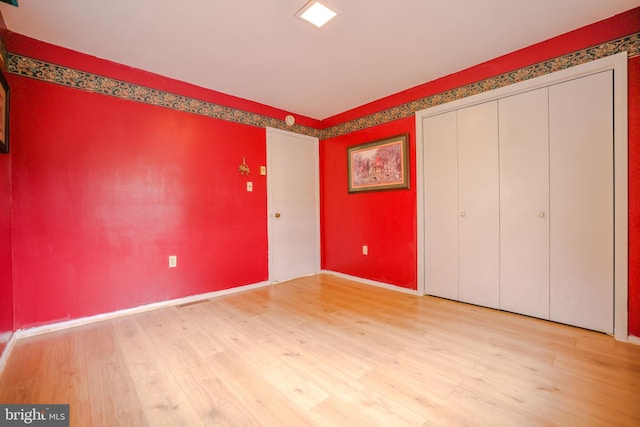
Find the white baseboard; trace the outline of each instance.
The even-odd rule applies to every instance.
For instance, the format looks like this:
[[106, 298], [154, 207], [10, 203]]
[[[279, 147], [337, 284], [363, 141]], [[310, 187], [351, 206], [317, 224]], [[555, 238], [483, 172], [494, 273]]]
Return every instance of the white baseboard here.
[[[380, 287], [413, 295], [420, 295], [417, 290], [413, 290], [381, 282], [371, 280], [349, 275], [342, 273], [329, 270], [322, 270], [321, 273], [334, 275], [340, 277], [362, 283]], [[633, 336], [629, 335], [626, 340], [623, 339], [621, 340], [617, 338], [616, 339], [622, 342], [628, 342], [635, 345], [640, 345], [640, 337]]]
[[232, 294], [263, 287], [270, 286], [271, 282], [264, 282], [241, 286], [223, 290], [202, 294], [148, 304], [128, 309], [119, 310], [112, 312], [44, 325], [31, 328], [18, 330], [14, 333], [12, 338], [19, 339], [48, 333], [61, 330], [68, 329], [97, 322], [126, 316], [167, 307], [187, 304], [220, 296]]
[[[39, 335], [85, 325], [110, 319], [122, 317], [167, 307], [181, 305], [217, 297], [273, 285], [270, 281], [263, 282], [202, 294], [148, 304], [132, 308], [65, 321], [58, 322], [26, 329], [20, 329], [14, 332], [10, 341]], [[322, 273], [329, 274], [366, 284], [400, 292], [417, 295], [417, 291], [385, 283], [362, 278], [328, 270], [323, 270]], [[9, 352], [5, 349], [3, 356]]]
[[369, 285], [375, 286], [391, 290], [409, 294], [414, 295], [418, 295], [417, 290], [409, 289], [395, 285], [363, 278], [329, 270], [322, 270], [321, 273], [328, 274], [354, 281]]
[[[61, 330], [68, 329], [105, 320], [128, 316], [135, 314], [167, 307], [187, 304], [221, 296], [232, 294], [273, 285], [273, 283], [266, 281], [258, 283], [217, 291], [149, 304], [127, 309], [66, 321], [15, 331], [10, 337], [4, 350], [0, 356], [0, 372], [1, 374], [13, 347], [18, 339], [35, 336]], [[413, 295], [419, 295], [417, 290], [409, 289], [394, 285], [363, 278], [329, 270], [323, 270], [319, 273], [332, 275], [365, 284]], [[627, 342], [640, 346], [640, 337], [628, 336]]]
[[1, 375], [3, 371], [7, 361], [9, 357], [15, 342], [17, 338], [15, 333], [11, 333], [11, 335], [7, 342], [5, 347], [1, 354], [0, 355], [0, 373]]
[[627, 341], [628, 342], [632, 344], [639, 345], [640, 345], [640, 337], [629, 335]]

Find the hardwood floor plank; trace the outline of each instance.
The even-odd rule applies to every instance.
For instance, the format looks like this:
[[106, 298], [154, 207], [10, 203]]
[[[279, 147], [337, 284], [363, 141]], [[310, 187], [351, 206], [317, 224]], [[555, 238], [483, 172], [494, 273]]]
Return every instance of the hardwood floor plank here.
[[132, 380], [126, 365], [122, 357], [118, 355], [108, 358], [104, 358], [88, 363], [89, 400], [91, 407], [91, 424], [98, 426], [112, 425], [117, 426], [148, 426], [141, 403], [136, 392], [135, 385]]
[[121, 348], [123, 357], [131, 375], [147, 421], [151, 426], [188, 424], [192, 426], [203, 426], [202, 420], [191, 405], [189, 400], [177, 382], [169, 366], [161, 357], [157, 347], [152, 341], [145, 330], [130, 320], [117, 319], [113, 322], [114, 332]]
[[465, 382], [465, 386], [476, 393], [484, 393], [488, 388], [495, 399], [505, 402], [515, 410], [528, 414], [531, 424], [534, 420], [541, 425], [548, 425], [563, 419], [580, 418], [573, 416], [574, 408], [568, 408], [557, 404], [563, 383], [557, 379], [553, 378], [553, 368], [543, 364], [537, 369], [533, 369], [529, 366], [523, 366], [510, 359], [506, 359], [499, 357], [491, 356], [482, 360], [474, 369], [474, 373]]
[[250, 363], [238, 352], [230, 350], [210, 356], [206, 360], [214, 371], [219, 372], [222, 381], [234, 394], [238, 398], [243, 402], [244, 406], [254, 419], [258, 419], [265, 426], [309, 425], [309, 421], [304, 415], [303, 411], [299, 409], [282, 394], [271, 386], [261, 373], [260, 369]]
[[549, 420], [545, 416], [534, 411], [525, 405], [519, 405], [507, 396], [499, 393], [487, 386], [478, 388], [474, 383], [464, 383], [458, 387], [454, 393], [449, 397], [448, 402], [453, 407], [461, 407], [474, 414], [474, 425], [507, 426], [532, 426], [549, 425]]
[[2, 381], [0, 384], [0, 401], [4, 404], [28, 404], [34, 402], [33, 393], [37, 379], [33, 379], [13, 384]]
[[259, 421], [248, 415], [241, 402], [222, 382], [220, 378], [208, 366], [204, 360], [189, 344], [188, 340], [182, 340], [184, 323], [171, 321], [172, 317], [181, 309], [169, 309], [147, 313], [138, 317], [137, 326], [148, 334], [155, 347], [155, 353], [159, 355], [166, 365], [166, 371], [171, 373], [201, 419], [204, 425], [221, 426], [234, 426], [238, 425], [255, 426], [261, 425]]
[[233, 339], [228, 344], [228, 348], [236, 351], [239, 356], [249, 364], [258, 368], [263, 378], [284, 395], [295, 405], [303, 410], [308, 409], [328, 397], [328, 393], [311, 383], [284, 364], [280, 358], [270, 352], [261, 345], [261, 341], [271, 333], [269, 329], [257, 323], [252, 316], [241, 316], [240, 313], [234, 312], [233, 307], [225, 305], [229, 301], [222, 301], [214, 311], [217, 318], [213, 323], [217, 326], [217, 333], [229, 334], [233, 330]]
[[47, 361], [47, 351], [55, 342], [59, 333], [55, 336], [41, 336], [24, 339], [19, 345], [14, 346], [11, 356], [7, 362], [3, 374], [3, 383], [13, 385], [29, 381], [44, 376], [47, 370], [49, 365]]
[[307, 364], [311, 366], [329, 366], [337, 373], [358, 378], [373, 369], [374, 364], [348, 351], [349, 347], [340, 345], [341, 342], [336, 343], [332, 336], [326, 336], [314, 330], [304, 330], [301, 324], [296, 332], [283, 335], [274, 335], [266, 337], [262, 340], [262, 345], [273, 354], [285, 360], [289, 363], [301, 363], [300, 370], [304, 371]]
[[364, 387], [375, 390], [387, 396], [391, 396], [405, 407], [405, 411], [410, 411], [419, 416], [424, 420], [422, 424], [418, 423], [414, 425], [439, 426], [464, 425], [464, 418], [472, 419], [472, 415], [465, 412], [464, 408], [451, 408], [447, 403], [447, 398], [455, 388], [449, 387], [443, 394], [441, 385], [434, 384], [427, 379], [414, 377], [407, 373], [385, 367], [381, 367], [368, 373], [360, 379]]
[[304, 411], [311, 409], [323, 401], [331, 396], [330, 392], [324, 389], [305, 375], [301, 374], [287, 365], [280, 363], [264, 373], [266, 379], [274, 388], [278, 390], [290, 401], [297, 407]]

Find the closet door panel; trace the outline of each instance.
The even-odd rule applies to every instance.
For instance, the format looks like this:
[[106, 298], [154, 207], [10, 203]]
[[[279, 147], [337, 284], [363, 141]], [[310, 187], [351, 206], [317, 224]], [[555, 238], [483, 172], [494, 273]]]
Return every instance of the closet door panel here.
[[458, 300], [458, 196], [456, 111], [423, 119], [423, 128], [425, 208], [425, 288], [427, 294]]
[[614, 261], [613, 222], [613, 120], [612, 71], [607, 71], [549, 87], [550, 129], [550, 209], [550, 316], [552, 320], [609, 333], [613, 332]]
[[499, 189], [497, 100], [457, 110], [458, 128], [458, 152], [459, 238], [459, 300], [488, 307], [499, 308]]
[[537, 90], [519, 94], [499, 100], [500, 203], [500, 309], [547, 319], [549, 318], [549, 203], [548, 94], [547, 87]]

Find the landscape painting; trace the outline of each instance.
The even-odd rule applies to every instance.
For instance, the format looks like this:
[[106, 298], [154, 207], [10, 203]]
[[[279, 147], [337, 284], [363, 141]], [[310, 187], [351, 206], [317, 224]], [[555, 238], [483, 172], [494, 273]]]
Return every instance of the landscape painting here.
[[408, 136], [405, 134], [397, 136], [349, 147], [348, 151], [349, 193], [378, 190], [405, 189], [409, 187], [408, 159]]

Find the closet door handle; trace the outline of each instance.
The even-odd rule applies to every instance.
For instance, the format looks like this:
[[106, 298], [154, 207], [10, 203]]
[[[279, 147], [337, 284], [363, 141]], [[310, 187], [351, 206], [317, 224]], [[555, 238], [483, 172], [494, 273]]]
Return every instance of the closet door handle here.
[[540, 211], [538, 214], [539, 219], [540, 218], [544, 218], [545, 217], [545, 213], [544, 211]]
[[464, 211], [460, 213], [461, 218], [462, 217], [465, 217], [466, 215], [466, 214]]

